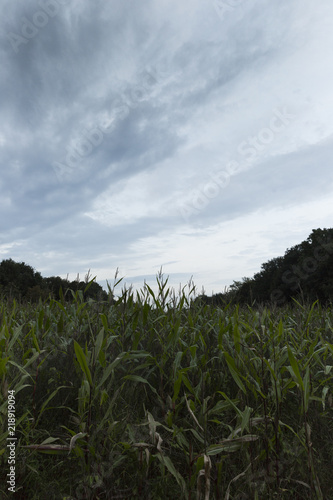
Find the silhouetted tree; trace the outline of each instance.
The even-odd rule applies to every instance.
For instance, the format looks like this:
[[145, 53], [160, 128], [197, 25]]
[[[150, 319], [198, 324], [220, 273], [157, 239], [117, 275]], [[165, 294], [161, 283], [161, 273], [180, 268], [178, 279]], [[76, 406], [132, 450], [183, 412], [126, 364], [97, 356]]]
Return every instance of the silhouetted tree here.
[[333, 229], [313, 229], [307, 240], [286, 250], [283, 257], [274, 258], [261, 265], [261, 270], [251, 278], [244, 278], [240, 281], [234, 281], [229, 290], [224, 296], [231, 299], [233, 303], [246, 304], [275, 302], [282, 304], [289, 302], [301, 295], [304, 299], [311, 301], [319, 300], [323, 304], [333, 300]]
[[2, 295], [9, 298], [24, 299], [32, 302], [36, 302], [41, 298], [44, 300], [50, 296], [56, 300], [60, 300], [60, 289], [66, 301], [70, 301], [74, 298], [71, 293], [65, 293], [72, 288], [74, 292], [81, 289], [84, 294], [84, 300], [91, 298], [95, 300], [107, 300], [108, 295], [99, 284], [93, 281], [88, 285], [89, 273], [85, 282], [76, 280], [71, 282], [58, 276], [44, 278], [30, 266], [23, 262], [18, 263], [11, 259], [5, 259], [0, 264], [0, 291]]
[[9, 258], [0, 262], [0, 284], [3, 295], [4, 294], [11, 297], [18, 298], [26, 297], [30, 288], [37, 286], [42, 286], [43, 279], [40, 273], [34, 271], [32, 267], [24, 263], [25, 262], [18, 263]]

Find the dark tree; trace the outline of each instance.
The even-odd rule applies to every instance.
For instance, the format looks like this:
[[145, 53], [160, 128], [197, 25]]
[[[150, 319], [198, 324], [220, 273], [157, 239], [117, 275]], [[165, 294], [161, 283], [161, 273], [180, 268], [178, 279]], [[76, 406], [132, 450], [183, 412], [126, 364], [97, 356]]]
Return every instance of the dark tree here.
[[41, 286], [43, 282], [43, 279], [40, 273], [34, 271], [32, 267], [23, 262], [19, 263], [16, 262], [11, 259], [1, 261], [0, 266], [0, 283], [1, 289], [4, 294], [14, 298], [19, 298], [26, 297], [30, 289], [37, 286]]
[[107, 300], [108, 295], [99, 284], [94, 281], [90, 283], [76, 280], [71, 282], [58, 276], [44, 278], [30, 266], [23, 262], [18, 263], [9, 258], [0, 262], [0, 293], [7, 298], [11, 298], [27, 300], [33, 302], [50, 297], [59, 300], [62, 294], [68, 302], [74, 299], [70, 290], [77, 291], [81, 289], [85, 300], [89, 298], [96, 300]]
[[314, 229], [307, 239], [291, 248], [287, 249], [284, 256], [274, 258], [262, 264], [260, 271], [251, 278], [243, 278], [241, 282], [236, 280], [224, 296], [239, 304], [268, 303], [275, 302], [279, 305], [291, 302], [293, 298], [301, 298], [312, 302], [318, 300], [324, 304], [333, 300], [333, 229]]

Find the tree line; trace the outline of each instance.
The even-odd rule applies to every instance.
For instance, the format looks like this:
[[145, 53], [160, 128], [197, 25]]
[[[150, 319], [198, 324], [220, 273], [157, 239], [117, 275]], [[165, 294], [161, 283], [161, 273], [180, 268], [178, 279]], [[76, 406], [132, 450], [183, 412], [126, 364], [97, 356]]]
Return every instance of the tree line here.
[[286, 250], [284, 256], [274, 258], [261, 265], [261, 270], [251, 278], [245, 277], [240, 281], [234, 281], [226, 292], [214, 294], [211, 298], [203, 294], [196, 300], [217, 306], [227, 303], [250, 304], [270, 304], [283, 305], [298, 299], [313, 302], [317, 300], [324, 305], [333, 302], [333, 229], [313, 229], [306, 240]]
[[107, 300], [108, 295], [97, 282], [89, 279], [89, 271], [84, 281], [77, 279], [73, 281], [69, 281], [58, 276], [44, 277], [30, 266], [23, 262], [16, 262], [12, 259], [5, 259], [0, 264], [0, 293], [2, 297], [19, 300], [25, 300], [33, 302], [38, 302], [40, 298], [44, 300], [50, 297], [58, 301], [62, 297], [69, 301], [72, 297], [70, 290], [74, 292], [81, 290], [85, 299], [91, 298], [95, 300]]
[[[333, 229], [319, 229], [314, 229], [306, 240], [286, 250], [284, 256], [274, 258], [261, 265], [261, 270], [251, 278], [245, 277], [240, 281], [234, 281], [227, 291], [208, 297], [204, 293], [194, 300], [217, 306], [228, 303], [244, 305], [265, 304], [283, 305], [292, 302], [293, 298], [313, 302], [317, 300], [324, 305], [333, 302]], [[65, 294], [67, 300], [71, 300], [72, 295], [69, 291], [75, 291], [81, 290], [85, 299], [91, 298], [95, 300], [108, 300], [108, 295], [96, 281], [89, 279], [89, 271], [84, 281], [63, 279], [58, 276], [44, 278], [30, 266], [24, 263], [14, 262], [11, 258], [0, 262], [0, 294], [5, 297], [35, 301], [51, 297], [58, 300]]]

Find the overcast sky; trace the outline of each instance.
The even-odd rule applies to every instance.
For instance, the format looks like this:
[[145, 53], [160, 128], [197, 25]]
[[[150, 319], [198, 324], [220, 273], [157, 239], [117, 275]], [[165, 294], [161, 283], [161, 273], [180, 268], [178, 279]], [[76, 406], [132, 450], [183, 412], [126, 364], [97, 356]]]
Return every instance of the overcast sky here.
[[333, 4], [330, 0], [141, 0], [1, 0], [0, 95], [0, 207], [1, 213], [0, 258], [27, 262], [44, 276], [83, 277], [89, 269], [103, 287], [113, 280], [117, 266], [124, 283], [140, 290], [145, 282], [155, 285], [160, 266], [176, 291], [193, 277], [198, 292], [217, 293], [235, 281], [259, 271], [261, 264], [307, 238], [313, 228], [333, 228], [333, 181], [332, 177], [333, 115]]

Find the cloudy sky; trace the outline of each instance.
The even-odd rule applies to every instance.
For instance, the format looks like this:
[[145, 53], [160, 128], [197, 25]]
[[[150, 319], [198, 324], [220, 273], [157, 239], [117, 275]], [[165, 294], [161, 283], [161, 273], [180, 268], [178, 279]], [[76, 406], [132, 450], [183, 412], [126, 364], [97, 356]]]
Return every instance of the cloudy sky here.
[[329, 0], [185, 0], [0, 0], [2, 14], [0, 24], [0, 167], [0, 209], [1, 213], [0, 258], [27, 262], [44, 276], [83, 277], [89, 270], [101, 285], [112, 281], [117, 267], [126, 284], [140, 290], [145, 281], [154, 287], [160, 266], [174, 288], [186, 285], [192, 276], [198, 292], [217, 293], [235, 281], [259, 271], [261, 264], [307, 238], [313, 229], [333, 227], [333, 180], [332, 175], [333, 111], [333, 2]]

